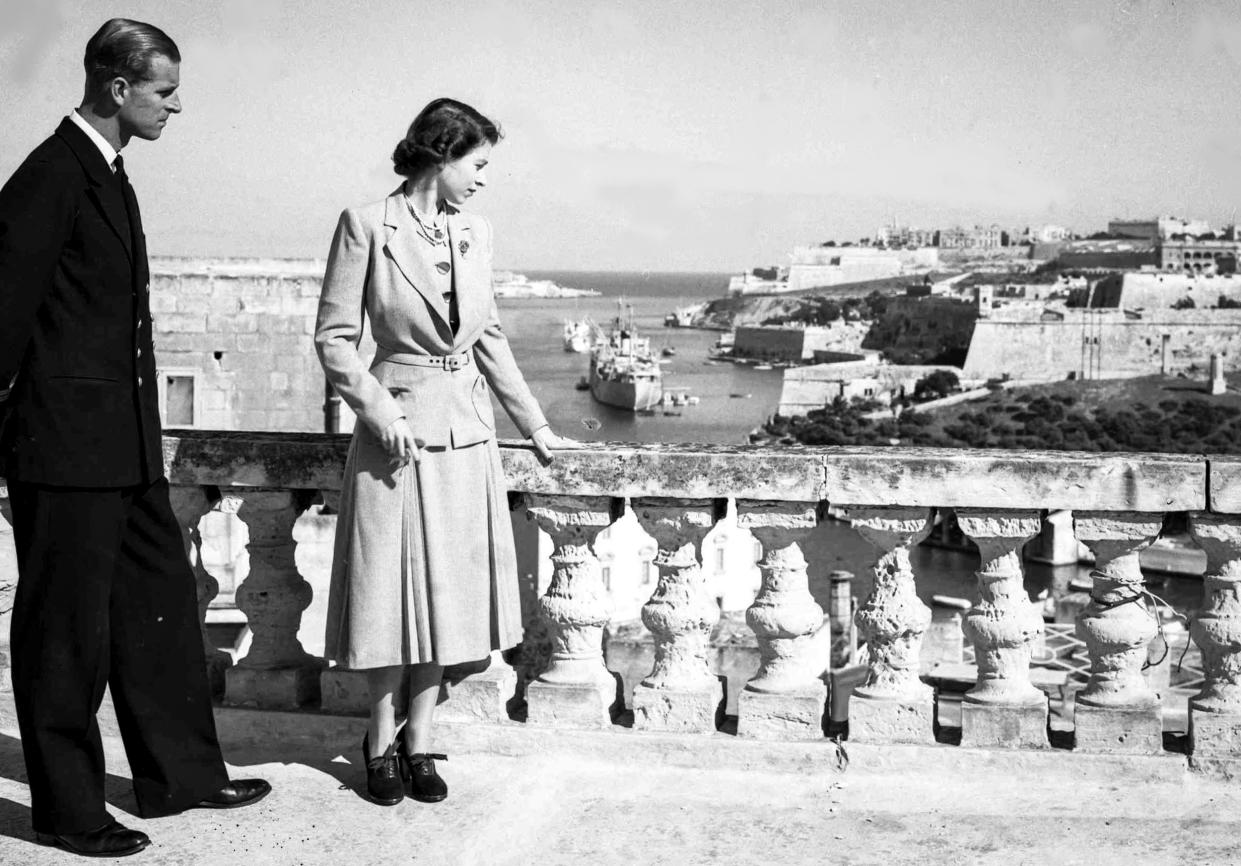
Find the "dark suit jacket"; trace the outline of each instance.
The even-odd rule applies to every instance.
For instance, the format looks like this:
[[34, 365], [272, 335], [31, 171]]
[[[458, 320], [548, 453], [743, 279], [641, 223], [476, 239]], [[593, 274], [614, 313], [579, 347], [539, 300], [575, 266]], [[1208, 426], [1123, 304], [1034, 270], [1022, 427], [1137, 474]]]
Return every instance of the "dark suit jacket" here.
[[67, 118], [52, 135], [35, 149], [0, 190], [0, 390], [16, 377], [6, 407], [7, 477], [23, 482], [85, 487], [117, 487], [157, 480], [164, 473], [149, 303], [149, 281], [145, 242], [135, 203], [132, 231], [119, 177], [114, 175], [94, 143]]

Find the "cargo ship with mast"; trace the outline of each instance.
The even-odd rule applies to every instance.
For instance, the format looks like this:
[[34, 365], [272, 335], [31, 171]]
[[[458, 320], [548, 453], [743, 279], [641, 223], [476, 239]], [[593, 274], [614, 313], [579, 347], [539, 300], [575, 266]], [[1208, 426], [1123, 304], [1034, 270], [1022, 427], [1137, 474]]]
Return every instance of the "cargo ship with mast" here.
[[622, 314], [624, 302], [618, 302], [620, 309], [604, 339], [598, 340], [591, 352], [588, 382], [592, 396], [600, 403], [629, 411], [638, 411], [650, 409], [658, 405], [663, 396], [662, 371], [658, 361], [651, 352], [649, 338], [639, 337], [634, 329], [632, 306], [629, 307], [628, 319]]

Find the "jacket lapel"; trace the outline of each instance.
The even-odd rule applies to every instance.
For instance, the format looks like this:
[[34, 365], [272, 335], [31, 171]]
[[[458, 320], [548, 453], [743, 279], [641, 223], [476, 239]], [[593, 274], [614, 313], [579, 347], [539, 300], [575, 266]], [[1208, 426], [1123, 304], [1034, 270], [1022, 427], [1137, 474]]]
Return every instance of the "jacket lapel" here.
[[471, 335], [476, 325], [487, 316], [487, 302], [489, 286], [482, 285], [483, 270], [478, 267], [483, 251], [475, 248], [473, 231], [468, 216], [454, 209], [450, 209], [447, 218], [447, 222], [459, 319], [458, 335]]
[[423, 250], [425, 243], [418, 238], [415, 224], [406, 204], [402, 189], [398, 188], [386, 201], [385, 224], [390, 230], [385, 248], [405, 278], [424, 299], [433, 312], [439, 317], [447, 329], [449, 321], [448, 305], [435, 287], [434, 265]]
[[67, 143], [82, 167], [90, 183], [88, 195], [122, 244], [132, 264], [134, 253], [130, 246], [132, 242], [124, 202], [119, 183], [97, 147], [74, 123], [66, 118], [57, 128], [56, 133]]

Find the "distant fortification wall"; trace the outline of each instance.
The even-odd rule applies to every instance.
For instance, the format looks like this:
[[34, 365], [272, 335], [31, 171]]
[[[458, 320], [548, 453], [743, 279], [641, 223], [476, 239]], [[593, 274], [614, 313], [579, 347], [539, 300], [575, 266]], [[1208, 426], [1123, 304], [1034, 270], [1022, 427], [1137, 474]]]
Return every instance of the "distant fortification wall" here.
[[1217, 307], [1222, 297], [1233, 303], [1241, 302], [1241, 276], [1227, 275], [1172, 273], [1126, 273], [1111, 275], [1099, 281], [1091, 295], [1091, 308], [1121, 307], [1128, 309], [1146, 309], [1167, 308], [1191, 302], [1195, 308], [1206, 309]]
[[976, 322], [962, 377], [978, 380], [1001, 376], [1044, 381], [1071, 378], [1116, 378], [1183, 371], [1194, 365], [1205, 369], [1212, 354], [1224, 355], [1227, 369], [1241, 367], [1241, 310], [1154, 310], [1142, 313], [1122, 310], [1087, 310], [1058, 307], [1042, 309], [1000, 309]]
[[[323, 431], [324, 376], [313, 347], [313, 333], [324, 263], [311, 260], [273, 260], [166, 259], [152, 259], [151, 300], [162, 405], [167, 425], [240, 430]], [[352, 415], [342, 403], [341, 430], [352, 430]], [[373, 353], [373, 344], [362, 349]]]

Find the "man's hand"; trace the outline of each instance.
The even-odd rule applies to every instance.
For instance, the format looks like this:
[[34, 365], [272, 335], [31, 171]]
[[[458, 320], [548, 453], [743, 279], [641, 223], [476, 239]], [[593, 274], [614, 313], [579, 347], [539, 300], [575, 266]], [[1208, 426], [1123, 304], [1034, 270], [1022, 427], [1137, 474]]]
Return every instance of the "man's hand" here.
[[402, 417], [393, 421], [381, 434], [381, 442], [389, 458], [389, 467], [394, 471], [406, 465], [411, 461], [418, 463], [420, 459], [420, 452], [413, 433], [406, 419]]

